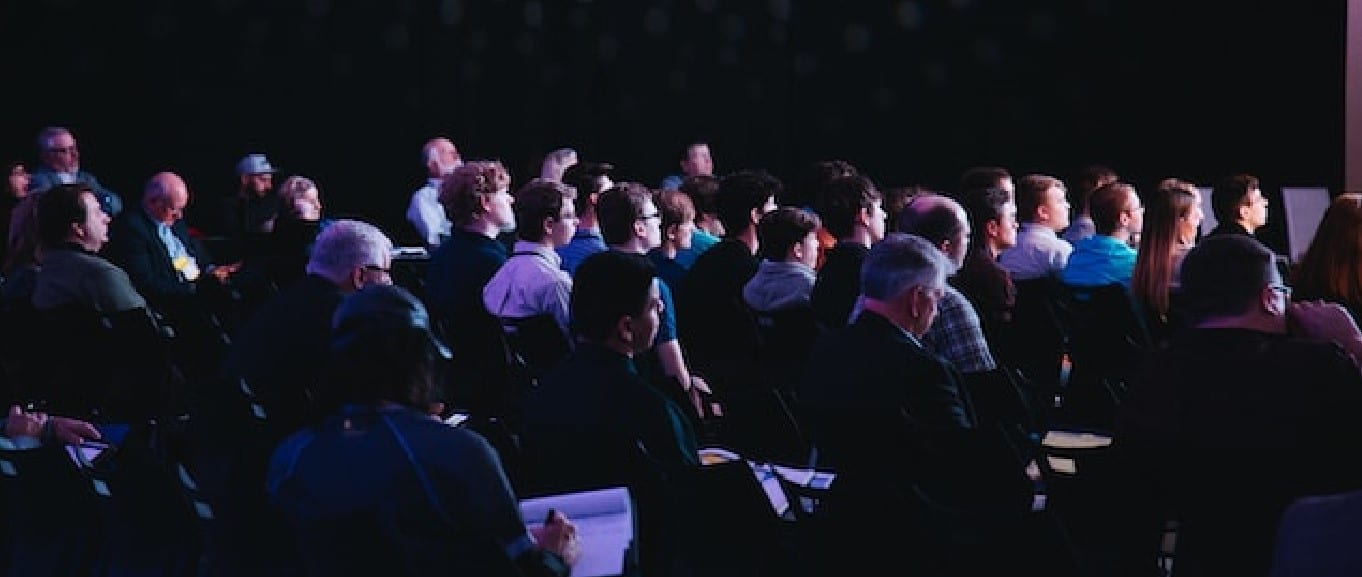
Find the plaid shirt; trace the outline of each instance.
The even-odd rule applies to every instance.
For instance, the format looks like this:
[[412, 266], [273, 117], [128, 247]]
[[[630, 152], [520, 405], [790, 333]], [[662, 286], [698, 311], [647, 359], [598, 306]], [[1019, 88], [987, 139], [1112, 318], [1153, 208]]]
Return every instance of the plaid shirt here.
[[923, 336], [923, 344], [931, 351], [949, 362], [962, 373], [973, 373], [991, 371], [997, 367], [991, 354], [978, 317], [972, 306], [963, 294], [948, 284], [938, 305], [938, 315], [929, 329]]

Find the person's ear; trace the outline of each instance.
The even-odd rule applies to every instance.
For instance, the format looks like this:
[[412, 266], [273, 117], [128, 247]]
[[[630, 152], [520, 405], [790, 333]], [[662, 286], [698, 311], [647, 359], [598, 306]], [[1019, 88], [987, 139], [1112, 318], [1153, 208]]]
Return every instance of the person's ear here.
[[791, 247], [788, 256], [788, 260], [792, 260], [802, 262], [805, 255], [804, 242], [798, 242]]
[[364, 267], [354, 267], [351, 271], [350, 285], [356, 290], [360, 290], [365, 285], [364, 280]]
[[82, 223], [73, 223], [68, 224], [71, 228], [71, 234], [78, 238], [82, 238], [86, 235], [86, 231]]
[[1285, 314], [1285, 310], [1279, 308], [1277, 304], [1278, 300], [1276, 291], [1269, 285], [1263, 287], [1260, 291], [1260, 303], [1264, 311], [1275, 316]]
[[754, 227], [759, 224], [763, 216], [762, 209], [760, 208], [755, 208], [750, 211], [749, 219], [753, 226]]
[[679, 232], [680, 224], [672, 224], [666, 228], [664, 235], [667, 240], [674, 243], [678, 240], [679, 236]]
[[553, 228], [556, 220], [552, 217], [545, 217], [542, 222], [542, 226], [545, 239], [551, 238], [553, 233]]
[[1000, 236], [1002, 228], [1000, 223], [996, 218], [985, 223], [985, 233], [988, 238], [997, 238]]
[[633, 315], [624, 315], [618, 320], [615, 329], [617, 338], [623, 343], [632, 347], [633, 345], [634, 333], [632, 329], [633, 325]]

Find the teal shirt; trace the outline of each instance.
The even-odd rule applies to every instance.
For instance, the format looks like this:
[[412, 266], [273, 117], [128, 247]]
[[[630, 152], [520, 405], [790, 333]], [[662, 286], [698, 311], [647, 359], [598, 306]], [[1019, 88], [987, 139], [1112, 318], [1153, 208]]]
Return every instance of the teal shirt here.
[[691, 248], [678, 250], [677, 254], [674, 261], [682, 267], [687, 270], [691, 267], [699, 256], [717, 243], [722, 239], [698, 228], [693, 232], [692, 239], [692, 244]]
[[1119, 283], [1128, 289], [1137, 257], [1136, 251], [1123, 242], [1107, 235], [1096, 235], [1077, 242], [1062, 275], [1063, 284], [1072, 286], [1093, 287]]

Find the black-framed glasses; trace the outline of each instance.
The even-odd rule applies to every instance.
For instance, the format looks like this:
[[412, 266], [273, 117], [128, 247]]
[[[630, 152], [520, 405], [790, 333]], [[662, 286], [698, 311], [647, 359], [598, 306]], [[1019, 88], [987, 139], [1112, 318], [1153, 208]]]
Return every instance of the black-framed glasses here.
[[53, 147], [48, 149], [49, 152], [56, 153], [71, 153], [79, 149], [74, 145], [66, 147]]
[[1292, 287], [1280, 284], [1272, 284], [1267, 288], [1277, 293], [1283, 295], [1283, 297], [1289, 300], [1291, 298], [1293, 291]]
[[640, 215], [638, 218], [640, 220], [647, 220], [655, 218], [660, 220], [661, 216], [659, 212], [654, 212], [656, 213]]
[[363, 265], [363, 269], [370, 271], [383, 273], [384, 274], [391, 274], [391, 268], [387, 268], [377, 265]]

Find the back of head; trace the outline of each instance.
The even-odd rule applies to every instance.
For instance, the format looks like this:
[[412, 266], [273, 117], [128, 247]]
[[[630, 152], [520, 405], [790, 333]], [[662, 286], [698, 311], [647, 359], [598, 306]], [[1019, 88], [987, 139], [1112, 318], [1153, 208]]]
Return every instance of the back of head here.
[[751, 215], [753, 210], [761, 210], [771, 198], [781, 193], [783, 186], [779, 180], [764, 170], [747, 169], [730, 174], [721, 179], [717, 202], [718, 218], [729, 235], [738, 234], [751, 227]]
[[1343, 193], [1334, 198], [1324, 215], [1307, 250], [1302, 257], [1293, 277], [1293, 283], [1299, 295], [1305, 298], [1318, 298], [1345, 303], [1352, 308], [1362, 304], [1362, 193]]
[[586, 213], [590, 208], [591, 197], [604, 191], [609, 186], [604, 186], [607, 181], [601, 177], [608, 177], [614, 166], [607, 163], [584, 161], [578, 161], [565, 169], [562, 175], [562, 182], [574, 188], [577, 194], [575, 207], [580, 215]]
[[605, 251], [593, 255], [584, 260], [574, 275], [570, 304], [572, 330], [578, 337], [589, 342], [602, 343], [613, 335], [620, 319], [625, 316], [636, 316], [648, 306], [651, 287], [657, 272], [645, 256], [611, 251]]
[[847, 161], [835, 159], [812, 162], [804, 166], [796, 173], [791, 186], [787, 188], [785, 197], [778, 199], [782, 206], [814, 207], [816, 211], [827, 185], [838, 178], [859, 175], [858, 169]]
[[816, 209], [829, 233], [838, 238], [842, 238], [852, 234], [861, 212], [872, 207], [874, 202], [882, 200], [882, 196], [871, 180], [864, 175], [848, 175], [834, 178], [823, 185], [819, 194]]
[[440, 186], [439, 201], [445, 208], [450, 220], [458, 224], [466, 224], [483, 212], [481, 203], [483, 198], [494, 194], [509, 187], [511, 180], [510, 174], [501, 162], [483, 160], [464, 163], [444, 178]]
[[720, 185], [720, 178], [710, 175], [698, 175], [687, 177], [683, 180], [678, 190], [690, 197], [698, 214], [717, 217], [718, 209], [717, 198]]
[[83, 184], [66, 184], [53, 187], [37, 197], [36, 213], [37, 219], [37, 237], [41, 247], [55, 247], [66, 242], [72, 233], [72, 225], [85, 222], [86, 216], [86, 206], [82, 198], [83, 194], [91, 191], [89, 187]]
[[1086, 213], [1089, 209], [1089, 201], [1092, 193], [1103, 186], [1119, 179], [1117, 173], [1112, 169], [1103, 165], [1088, 165], [1079, 170], [1074, 179], [1074, 186], [1070, 187], [1070, 192], [1074, 195], [1072, 199], [1074, 206], [1078, 213]]
[[791, 249], [820, 227], [819, 217], [805, 209], [785, 206], [764, 215], [758, 226], [759, 248], [758, 256], [763, 259], [775, 262], [785, 261]]
[[646, 205], [652, 198], [652, 192], [642, 184], [630, 182], [621, 182], [603, 193], [598, 198], [596, 210], [602, 238], [607, 245], [622, 245], [634, 237], [634, 223], [643, 216]]
[[1244, 235], [1218, 235], [1204, 239], [1193, 248], [1184, 259], [1181, 270], [1181, 289], [1182, 301], [1188, 316], [1194, 323], [1217, 317], [1233, 316], [1247, 311], [1254, 306], [1263, 287], [1273, 281], [1275, 273], [1274, 253], [1254, 239]]
[[561, 182], [540, 178], [536, 178], [522, 186], [515, 194], [515, 202], [513, 206], [517, 223], [517, 235], [520, 239], [531, 242], [539, 242], [543, 240], [545, 233], [542, 223], [548, 218], [556, 220], [560, 218], [563, 206], [575, 197], [575, 191], [569, 186]]
[[1111, 182], [1094, 191], [1089, 200], [1090, 204], [1089, 211], [1097, 234], [1109, 235], [1119, 228], [1121, 214], [1127, 210], [1129, 202], [1129, 196], [1136, 194], [1134, 189], [1131, 185], [1121, 182]]
[[904, 233], [889, 233], [884, 239], [872, 246], [862, 266], [860, 275], [862, 291], [865, 297], [881, 301], [891, 299], [913, 286], [938, 287], [944, 284], [946, 274], [952, 268], [944, 255], [930, 242], [918, 236]]
[[924, 239], [939, 247], [944, 241], [954, 238], [959, 235], [966, 224], [960, 221], [959, 211], [961, 210], [957, 202], [945, 196], [928, 194], [914, 197], [905, 207], [899, 216], [898, 225], [898, 232], [915, 235]]
[[337, 379], [337, 401], [372, 405], [386, 400], [424, 411], [432, 400], [436, 360], [450, 357], [450, 351], [434, 335], [430, 318], [423, 304], [404, 288], [390, 285], [369, 285], [346, 297], [333, 314], [330, 349]]
[[543, 179], [550, 180], [561, 181], [566, 170], [577, 162], [578, 158], [577, 152], [571, 148], [564, 147], [553, 150], [546, 154], [541, 164], [539, 177]]
[[1007, 169], [995, 166], [980, 166], [968, 168], [962, 175], [957, 190], [958, 195], [974, 190], [990, 188], [1003, 188], [1004, 180], [1011, 179], [1011, 174]]
[[1213, 189], [1211, 201], [1213, 213], [1217, 221], [1223, 223], [1233, 223], [1239, 221], [1238, 208], [1247, 201], [1250, 191], [1260, 188], [1259, 181], [1256, 177], [1246, 174], [1238, 174], [1226, 178], [1216, 184]]
[[306, 269], [307, 273], [318, 275], [340, 285], [358, 267], [369, 265], [382, 265], [391, 254], [392, 242], [381, 230], [371, 224], [356, 220], [342, 219], [334, 222], [321, 231], [316, 237]]

